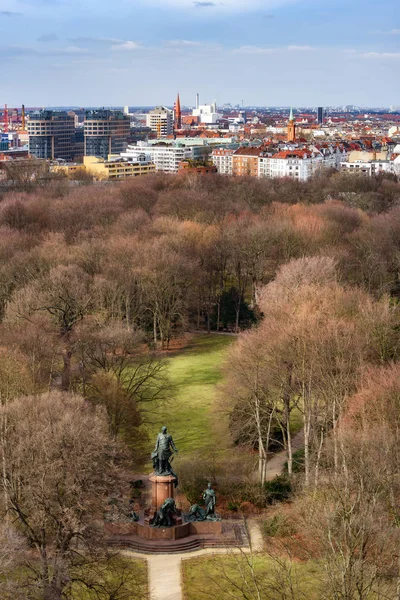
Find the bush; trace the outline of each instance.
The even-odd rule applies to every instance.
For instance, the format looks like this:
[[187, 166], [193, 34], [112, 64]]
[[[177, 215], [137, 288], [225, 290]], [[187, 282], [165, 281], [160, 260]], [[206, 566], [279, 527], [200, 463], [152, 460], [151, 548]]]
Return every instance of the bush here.
[[296, 530], [295, 526], [293, 522], [288, 516], [277, 514], [263, 522], [262, 527], [264, 535], [270, 537], [287, 537], [295, 534]]
[[282, 475], [274, 477], [274, 479], [265, 483], [264, 486], [265, 500], [266, 504], [273, 504], [277, 502], [281, 502], [287, 500], [290, 496], [292, 489], [290, 481], [286, 475]]

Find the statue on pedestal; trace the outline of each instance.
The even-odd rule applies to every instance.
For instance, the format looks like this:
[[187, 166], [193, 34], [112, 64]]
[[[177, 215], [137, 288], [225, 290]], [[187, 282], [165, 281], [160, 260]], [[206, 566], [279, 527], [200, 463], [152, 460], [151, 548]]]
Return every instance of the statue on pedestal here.
[[170, 527], [174, 525], [174, 520], [177, 514], [175, 502], [173, 498], [167, 498], [155, 515], [153, 519], [150, 520], [150, 525], [154, 527]]
[[[163, 426], [160, 433], [158, 434], [154, 451], [151, 455], [154, 471], [156, 475], [161, 476], [171, 475], [177, 477], [171, 466], [171, 457], [174, 451], [176, 454], [178, 451], [175, 445], [172, 437], [167, 431], [167, 427]], [[175, 488], [177, 483], [176, 481]]]
[[215, 515], [216, 497], [215, 493], [210, 482], [209, 482], [206, 489], [203, 494], [203, 499], [205, 502], [206, 507], [205, 510], [206, 517], [212, 517]]
[[186, 522], [195, 521], [220, 521], [221, 517], [215, 513], [216, 500], [216, 496], [215, 492], [212, 488], [211, 483], [208, 483], [207, 488], [203, 493], [202, 497], [205, 502], [205, 510], [197, 504], [192, 505], [189, 512], [185, 517]]

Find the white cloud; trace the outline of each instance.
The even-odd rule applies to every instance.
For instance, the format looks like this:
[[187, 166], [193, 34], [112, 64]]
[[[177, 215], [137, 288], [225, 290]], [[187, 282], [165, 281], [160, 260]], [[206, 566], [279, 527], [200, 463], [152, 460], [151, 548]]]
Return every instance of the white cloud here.
[[141, 46], [139, 43], [132, 41], [125, 41], [125, 42], [114, 44], [111, 46], [111, 50], [116, 51], [133, 51], [141, 48]]
[[377, 30], [370, 33], [376, 34], [383, 35], [400, 35], [400, 29], [396, 28], [393, 29], [384, 31], [385, 30]]
[[87, 49], [76, 46], [68, 46], [61, 52], [63, 52], [67, 54], [83, 54], [88, 52], [88, 50]]
[[201, 42], [189, 40], [169, 40], [165, 43], [169, 46], [180, 46], [195, 47], [199, 47], [203, 45]]
[[112, 38], [90, 37], [78, 37], [76, 38], [70, 38], [70, 41], [76, 43], [83, 43], [104, 44], [123, 44], [124, 40], [116, 38]]
[[254, 10], [266, 10], [288, 4], [298, 0], [138, 0], [143, 4], [152, 4], [156, 6], [163, 7], [168, 6], [178, 8], [181, 10], [186, 10], [195, 11], [197, 14], [204, 11], [208, 15], [216, 11], [227, 12], [250, 12]]
[[303, 46], [299, 45], [289, 45], [287, 48], [288, 51], [300, 52], [307, 51], [314, 51], [315, 49], [315, 48], [310, 46], [304, 45]]
[[232, 50], [233, 53], [238, 54], [271, 54], [275, 53], [280, 49], [276, 48], [267, 48], [248, 45], [244, 45], [239, 47]]
[[310, 46], [299, 46], [291, 45], [286, 47], [282, 47], [268, 48], [248, 45], [244, 45], [237, 48], [233, 49], [232, 53], [239, 54], [274, 54], [278, 52], [287, 52], [285, 51], [294, 52], [302, 52], [313, 51], [317, 49]]
[[363, 58], [370, 59], [400, 59], [400, 52], [398, 53], [382, 52], [366, 52], [359, 55]]

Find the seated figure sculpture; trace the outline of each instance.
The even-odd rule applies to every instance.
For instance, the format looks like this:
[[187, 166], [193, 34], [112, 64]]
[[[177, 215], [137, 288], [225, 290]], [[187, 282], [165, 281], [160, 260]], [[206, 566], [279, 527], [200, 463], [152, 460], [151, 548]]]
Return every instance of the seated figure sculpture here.
[[174, 525], [174, 517], [177, 515], [175, 502], [173, 498], [167, 498], [155, 515], [153, 519], [150, 520], [150, 525], [153, 527], [170, 527]]

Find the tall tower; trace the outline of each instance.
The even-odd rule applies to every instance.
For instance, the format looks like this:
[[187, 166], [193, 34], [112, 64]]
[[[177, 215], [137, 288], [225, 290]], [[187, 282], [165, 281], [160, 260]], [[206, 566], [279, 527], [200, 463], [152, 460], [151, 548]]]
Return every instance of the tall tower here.
[[290, 142], [294, 142], [296, 138], [296, 129], [295, 120], [293, 116], [293, 111], [291, 107], [290, 112], [288, 125], [287, 136], [287, 140]]
[[181, 129], [181, 123], [182, 121], [181, 116], [181, 112], [180, 97], [178, 92], [174, 108], [174, 121], [175, 129]]

